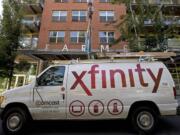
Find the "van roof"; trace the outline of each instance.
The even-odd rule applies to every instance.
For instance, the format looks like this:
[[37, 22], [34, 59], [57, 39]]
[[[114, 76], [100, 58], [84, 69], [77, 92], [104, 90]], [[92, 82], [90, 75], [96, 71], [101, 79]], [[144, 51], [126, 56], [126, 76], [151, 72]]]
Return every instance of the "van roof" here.
[[60, 65], [64, 64], [69, 65], [84, 64], [93, 64], [100, 63], [98, 64], [107, 63], [163, 63], [159, 61], [139, 61], [139, 59], [123, 59], [119, 60], [107, 59], [109, 60], [105, 59], [100, 59], [102, 60], [78, 60], [64, 61], [58, 61], [54, 62], [54, 65]]

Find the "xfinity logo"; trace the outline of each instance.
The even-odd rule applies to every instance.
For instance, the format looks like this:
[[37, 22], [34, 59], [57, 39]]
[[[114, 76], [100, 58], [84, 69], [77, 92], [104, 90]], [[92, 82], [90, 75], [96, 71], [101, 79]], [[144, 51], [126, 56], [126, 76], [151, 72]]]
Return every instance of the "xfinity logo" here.
[[[96, 77], [97, 75], [101, 75], [102, 83], [102, 88], [107, 88], [107, 74], [109, 74], [110, 78], [110, 86], [111, 88], [115, 88], [118, 84], [119, 85], [122, 87], [127, 87], [127, 84], [126, 79], [129, 78], [130, 82], [130, 87], [135, 87], [136, 83], [135, 85], [134, 74], [136, 73], [138, 74], [140, 85], [143, 87], [148, 87], [149, 85], [148, 81], [145, 81], [143, 76], [143, 72], [147, 72], [146, 76], [147, 75], [149, 75], [151, 79], [152, 79], [154, 83], [154, 87], [153, 88], [152, 93], [156, 93], [158, 89], [162, 75], [163, 71], [163, 68], [159, 68], [158, 73], [156, 74], [154, 74], [150, 68], [142, 68], [140, 64], [137, 64], [135, 69], [126, 69], [128, 70], [128, 74], [124, 74], [126, 73], [121, 69], [117, 68], [119, 69], [102, 70], [98, 70], [99, 66], [100, 65], [92, 65], [90, 71], [82, 71], [79, 75], [76, 71], [72, 71], [72, 73], [75, 78], [76, 79], [74, 83], [71, 87], [70, 89], [74, 90], [79, 85], [80, 85], [88, 96], [92, 96], [92, 94], [90, 90], [91, 89], [96, 89]], [[91, 88], [89, 89], [86, 85], [86, 84], [87, 83], [83, 82], [83, 78], [87, 76], [88, 73], [90, 76], [91, 84]], [[121, 78], [121, 82], [120, 82], [117, 84], [115, 84], [115, 80], [117, 77], [115, 79], [115, 75], [119, 75], [120, 76], [117, 76]]]

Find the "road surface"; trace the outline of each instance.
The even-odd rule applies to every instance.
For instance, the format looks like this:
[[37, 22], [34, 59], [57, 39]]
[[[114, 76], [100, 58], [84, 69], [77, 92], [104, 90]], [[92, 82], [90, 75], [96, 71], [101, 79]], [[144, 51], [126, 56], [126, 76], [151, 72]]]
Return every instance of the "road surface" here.
[[[33, 122], [33, 123], [29, 128], [23, 135], [135, 135], [135, 134], [129, 125], [130, 125], [128, 121], [121, 120], [119, 121], [96, 121], [76, 122], [59, 121], [53, 122], [48, 121], [38, 122]], [[161, 119], [157, 130], [155, 135], [180, 135], [180, 116], [174, 116], [172, 117], [166, 117]], [[4, 135], [3, 131], [2, 130], [2, 121], [0, 121], [0, 135]]]

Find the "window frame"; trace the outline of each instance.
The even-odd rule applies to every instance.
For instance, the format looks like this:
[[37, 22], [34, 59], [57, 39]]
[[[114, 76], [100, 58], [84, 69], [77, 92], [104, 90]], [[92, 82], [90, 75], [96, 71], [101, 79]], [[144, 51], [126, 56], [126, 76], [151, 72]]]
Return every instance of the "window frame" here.
[[[72, 18], [72, 22], [86, 22], [87, 20], [87, 11], [85, 10], [72, 10]], [[85, 12], [85, 14], [84, 16], [81, 16], [82, 13], [81, 12]], [[73, 12], [78, 12], [78, 15], [75, 15]], [[81, 17], [85, 17], [85, 20], [81, 20]], [[78, 18], [74, 20], [73, 17], [77, 17]], [[84, 13], [83, 13], [83, 14], [84, 14]]]
[[[86, 31], [72, 31], [70, 33], [70, 42], [74, 44], [85, 43], [86, 37]], [[71, 34], [74, 32], [76, 32], [77, 33], [77, 37], [72, 37]], [[72, 38], [76, 38], [76, 42], [72, 42]], [[84, 38], [84, 42], [80, 42], [80, 38]], [[80, 36], [80, 33], [83, 32], [84, 36]]]
[[[99, 10], [99, 14], [100, 22], [104, 23], [102, 22], [113, 22], [115, 19], [115, 11], [113, 10], [101, 10], [100, 12]], [[105, 12], [105, 16], [101, 16], [102, 12]], [[111, 20], [107, 18], [112, 17], [114, 18]], [[105, 17], [105, 21], [102, 19], [100, 18]], [[113, 16], [110, 16], [110, 14], [113, 14]]]
[[[110, 41], [110, 38], [114, 38], [112, 39], [115, 40], [115, 32], [111, 31], [99, 31], [99, 43], [105, 45], [103, 44], [111, 44], [113, 43], [108, 41]], [[106, 43], [105, 42], [101, 42], [101, 38], [105, 38], [106, 39]], [[105, 33], [105, 36], [101, 37], [101, 33]], [[113, 33], [113, 37], [108, 35], [111, 33]]]
[[68, 3], [70, 1], [68, 0], [54, 0], [55, 3]]
[[[49, 31], [49, 43], [52, 44], [64, 43], [65, 41], [66, 32], [64, 31]], [[63, 41], [62, 42], [58, 42], [58, 38], [63, 38]], [[51, 36], [51, 33], [55, 32], [56, 32], [56, 36]], [[51, 42], [51, 38], [55, 38], [55, 42]], [[59, 36], [61, 37], [58, 36], [59, 34], [60, 33], [62, 32], [64, 36]], [[52, 35], [53, 35], [53, 34], [52, 33]]]
[[78, 0], [80, 1], [76, 0], [73, 0], [74, 3], [87, 3], [89, 1], [87, 0]]
[[110, 0], [102, 0], [104, 1], [100, 0], [98, 1], [101, 3], [110, 3]]
[[[67, 20], [68, 13], [67, 10], [53, 10], [52, 12], [52, 21], [55, 22], [66, 22]], [[54, 11], [55, 12], [58, 12], [58, 16], [53, 16]], [[66, 16], [62, 16], [63, 12], [67, 15]], [[61, 17], [65, 17], [65, 20], [61, 19]], [[53, 19], [55, 17], [59, 18], [56, 20]]]

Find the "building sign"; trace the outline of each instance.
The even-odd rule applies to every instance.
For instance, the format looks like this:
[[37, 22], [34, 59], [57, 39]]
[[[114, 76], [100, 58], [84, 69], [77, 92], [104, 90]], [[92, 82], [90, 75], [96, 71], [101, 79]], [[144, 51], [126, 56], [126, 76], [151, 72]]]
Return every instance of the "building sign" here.
[[[109, 46], [110, 45], [100, 45], [100, 49], [99, 47], [100, 52], [109, 52], [110, 51]], [[71, 48], [68, 48], [68, 46], [66, 43], [60, 51], [64, 52], [68, 52], [71, 51]], [[81, 45], [81, 51], [83, 52], [87, 52], [87, 50], [86, 45]], [[46, 44], [46, 49], [48, 49], [50, 45], [48, 44]]]

